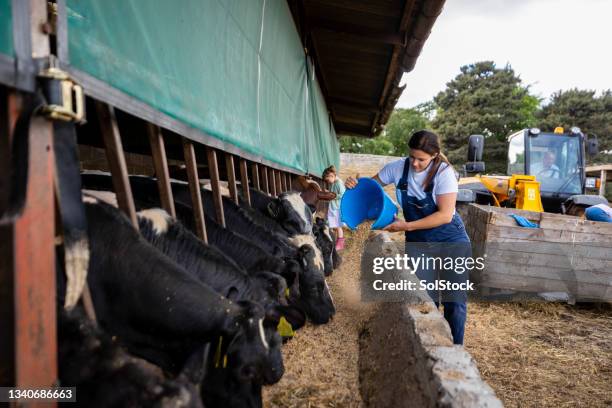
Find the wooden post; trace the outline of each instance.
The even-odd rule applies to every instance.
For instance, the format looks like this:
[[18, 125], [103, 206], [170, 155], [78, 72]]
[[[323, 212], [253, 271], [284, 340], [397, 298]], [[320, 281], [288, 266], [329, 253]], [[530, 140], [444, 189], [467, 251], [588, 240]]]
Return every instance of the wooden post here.
[[261, 173], [263, 185], [263, 190], [266, 194], [270, 194], [270, 190], [268, 180], [268, 170], [266, 166], [265, 165], [261, 165], [260, 170], [261, 168]]
[[289, 189], [287, 189], [286, 177], [286, 173], [282, 171], [280, 174], [281, 175], [281, 179], [282, 191], [285, 192]]
[[282, 174], [280, 170], [274, 170], [276, 185], [276, 189], [277, 195], [278, 195], [282, 194], [283, 190], [281, 180]]
[[147, 130], [149, 138], [153, 162], [155, 170], [162, 207], [173, 217], [176, 217], [173, 195], [171, 188], [169, 173], [164, 141], [162, 133], [160, 128], [150, 123], [147, 126]]
[[249, 206], [251, 205], [250, 191], [249, 186], [247, 160], [240, 158], [240, 165], [241, 183], [244, 197], [246, 201]]
[[197, 161], [194, 150], [193, 143], [184, 137], [182, 140], [185, 163], [192, 203], [193, 212], [195, 220], [195, 225], [197, 234], [201, 240], [207, 243], [207, 237], [204, 214], [202, 203], [197, 166]]
[[257, 163], [252, 163], [252, 180], [253, 188], [257, 190], [261, 190], [260, 183], [259, 171]]
[[217, 157], [216, 152], [213, 148], [206, 146], [208, 164], [211, 182], [212, 193], [216, 212], [216, 218], [218, 223], [224, 227], [226, 227], [223, 208], [222, 197], [220, 189], [220, 183]]
[[604, 167], [601, 171], [600, 177], [600, 181], [601, 183], [599, 189], [599, 195], [604, 196], [605, 196], [605, 191], [607, 180], [607, 171]]
[[270, 189], [270, 194], [275, 197], [277, 196], [276, 188], [275, 175], [275, 171], [273, 168], [269, 168], [268, 171], [268, 182]]
[[109, 166], [111, 172], [112, 180], [119, 208], [123, 210], [128, 216], [137, 230], [138, 224], [135, 207], [128, 175], [126, 162], [119, 131], [115, 115], [114, 108], [100, 101], [95, 102], [106, 151], [106, 155]]
[[234, 163], [234, 159], [233, 155], [229, 153], [225, 153], [226, 168], [228, 181], [228, 186], [230, 194], [231, 199], [237, 204], [239, 203], [236, 183], [236, 179]]

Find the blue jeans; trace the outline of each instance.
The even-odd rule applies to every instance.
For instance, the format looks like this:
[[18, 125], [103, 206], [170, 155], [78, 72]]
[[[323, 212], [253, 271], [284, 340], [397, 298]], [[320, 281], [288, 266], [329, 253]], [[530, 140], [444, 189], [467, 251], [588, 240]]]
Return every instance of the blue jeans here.
[[612, 223], [612, 217], [609, 216], [603, 209], [595, 207], [590, 207], [585, 210], [585, 215], [587, 220], [605, 222]]
[[[453, 343], [459, 345], [463, 345], [465, 323], [467, 314], [467, 304], [464, 302], [443, 302], [444, 310], [443, 314], [450, 327], [453, 339]], [[439, 306], [438, 302], [435, 302], [436, 306]]]

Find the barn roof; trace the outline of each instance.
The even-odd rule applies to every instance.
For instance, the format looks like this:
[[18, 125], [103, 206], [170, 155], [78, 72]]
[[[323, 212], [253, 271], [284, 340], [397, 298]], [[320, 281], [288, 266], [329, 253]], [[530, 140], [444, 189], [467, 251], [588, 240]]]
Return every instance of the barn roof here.
[[399, 85], [403, 73], [412, 70], [434, 23], [442, 10], [445, 0], [288, 0], [297, 27], [307, 53], [314, 59], [317, 75], [338, 135], [347, 134], [360, 136], [373, 137], [381, 132], [403, 90]]

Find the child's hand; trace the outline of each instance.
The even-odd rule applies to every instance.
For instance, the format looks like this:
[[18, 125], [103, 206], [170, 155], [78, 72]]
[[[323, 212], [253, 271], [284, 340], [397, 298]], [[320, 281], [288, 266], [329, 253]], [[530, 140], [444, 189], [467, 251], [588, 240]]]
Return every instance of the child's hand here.
[[358, 173], [354, 178], [350, 176], [346, 179], [345, 183], [345, 187], [348, 189], [350, 189], [354, 188], [358, 184], [358, 180], [356, 179], [360, 176], [359, 175]]

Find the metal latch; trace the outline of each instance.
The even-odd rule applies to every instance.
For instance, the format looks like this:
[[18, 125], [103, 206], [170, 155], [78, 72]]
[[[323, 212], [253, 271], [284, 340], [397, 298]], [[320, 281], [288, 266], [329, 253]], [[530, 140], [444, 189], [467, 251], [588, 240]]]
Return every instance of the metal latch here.
[[66, 72], [56, 67], [50, 67], [39, 73], [39, 77], [42, 91], [47, 103], [42, 109], [42, 113], [50, 119], [81, 123], [85, 120], [85, 101], [82, 87], [75, 82]]

